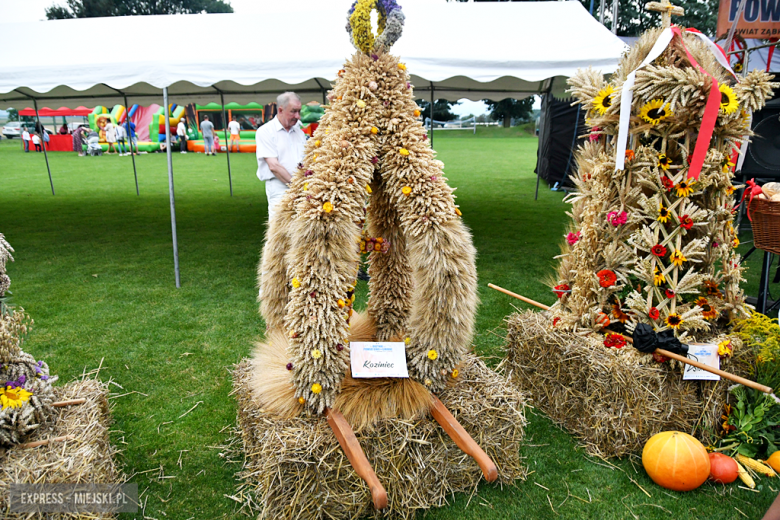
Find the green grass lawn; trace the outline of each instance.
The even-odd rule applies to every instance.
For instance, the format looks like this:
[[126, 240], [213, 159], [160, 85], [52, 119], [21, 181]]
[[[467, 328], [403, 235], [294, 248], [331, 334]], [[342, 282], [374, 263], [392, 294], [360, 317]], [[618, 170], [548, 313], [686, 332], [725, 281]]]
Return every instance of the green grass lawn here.
[[[16, 250], [16, 262], [9, 265], [14, 303], [25, 308], [36, 321], [25, 348], [37, 358], [44, 358], [63, 383], [101, 365], [100, 378], [113, 381], [115, 397], [113, 441], [123, 449], [120, 462], [144, 495], [146, 518], [193, 519], [237, 518], [236, 503], [226, 497], [234, 492], [237, 465], [224, 462], [219, 446], [228, 441], [228, 429], [235, 424], [235, 402], [231, 395], [230, 367], [248, 354], [264, 329], [256, 304], [255, 270], [263, 240], [267, 211], [263, 184], [256, 179], [254, 155], [231, 155], [234, 196], [230, 198], [225, 156], [207, 157], [201, 154], [173, 154], [182, 288], [174, 286], [165, 154], [137, 156], [140, 197], [136, 196], [131, 157], [80, 158], [70, 153], [49, 154], [57, 196], [51, 196], [43, 154], [21, 153], [17, 141], [0, 141], [0, 230]], [[536, 140], [523, 129], [480, 128], [477, 132], [437, 132], [434, 141], [477, 247], [481, 301], [475, 347], [494, 366], [500, 359], [505, 317], [522, 304], [486, 287], [488, 281], [548, 304], [555, 298], [543, 282], [551, 273], [566, 221], [563, 195], [543, 188], [534, 202]], [[743, 518], [759, 518], [773, 500], [780, 482], [761, 481], [759, 493], [707, 484], [691, 493], [670, 493], [652, 484], [635, 456], [609, 464], [586, 457], [575, 440], [538, 413], [532, 413], [522, 453], [532, 474], [514, 487], [480, 486], [478, 496], [455, 496], [451, 506], [429, 512], [425, 518], [448, 520], [538, 518], [605, 519], [642, 518]], [[749, 294], [755, 294], [757, 272], [746, 287]], [[140, 514], [124, 514], [122, 518], [143, 518]], [[365, 300], [365, 286], [358, 294]]]

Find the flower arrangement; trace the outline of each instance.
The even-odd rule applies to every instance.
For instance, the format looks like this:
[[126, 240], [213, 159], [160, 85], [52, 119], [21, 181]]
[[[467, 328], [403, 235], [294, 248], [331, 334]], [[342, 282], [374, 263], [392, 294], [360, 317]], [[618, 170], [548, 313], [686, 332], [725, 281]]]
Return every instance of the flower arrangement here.
[[[622, 60], [611, 81], [592, 69], [582, 70], [569, 80], [570, 91], [586, 112], [586, 133], [592, 136], [578, 149], [574, 192], [568, 199], [572, 204], [570, 229], [582, 234], [575, 240], [565, 237], [553, 288], [567, 287], [551, 309], [564, 329], [603, 329], [602, 313], [629, 318], [611, 323], [619, 332], [630, 332], [639, 321], [651, 324], [659, 331], [672, 328], [677, 335], [721, 333], [735, 317], [745, 316], [744, 296], [739, 286], [743, 274], [733, 245], [738, 243], [731, 210], [734, 206], [733, 164], [736, 150], [751, 135], [749, 113], [763, 106], [773, 90], [772, 76], [757, 70], [738, 80], [718, 63], [715, 55], [697, 34], [680, 29], [673, 33], [670, 45], [654, 61], [640, 67], [661, 34], [662, 28], [646, 32]], [[702, 151], [697, 142], [705, 105], [713, 87], [720, 97], [713, 133]], [[626, 101], [621, 90], [635, 70], [626, 139], [619, 143], [621, 103]], [[614, 272], [615, 280], [593, 273]], [[707, 302], [696, 303], [703, 296]]]

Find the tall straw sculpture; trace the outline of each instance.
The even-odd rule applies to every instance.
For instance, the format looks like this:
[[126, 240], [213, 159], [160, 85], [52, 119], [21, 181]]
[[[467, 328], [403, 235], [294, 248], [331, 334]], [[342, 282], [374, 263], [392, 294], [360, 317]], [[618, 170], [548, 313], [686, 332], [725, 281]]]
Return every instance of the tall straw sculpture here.
[[[405, 17], [394, 0], [359, 0], [350, 8], [347, 27], [357, 51], [345, 64], [328, 98], [331, 102], [305, 149], [305, 155], [269, 227], [258, 273], [262, 297], [260, 309], [267, 325], [266, 342], [258, 344], [248, 370], [242, 365], [235, 376], [238, 394], [251, 387], [252, 400], [268, 417], [278, 425], [297, 420], [308, 421], [316, 429], [323, 413], [357, 473], [371, 486], [375, 508], [384, 507], [377, 479], [353, 432], [363, 432], [371, 454], [375, 444], [387, 442], [396, 421], [426, 421], [429, 412], [463, 451], [473, 456], [489, 482], [499, 477], [498, 469], [436, 396], [449, 396], [477, 409], [494, 399], [507, 399], [487, 375], [485, 365], [469, 353], [478, 301], [475, 250], [440, 163], [429, 145], [405, 64], [388, 52], [400, 35]], [[350, 374], [350, 343], [357, 341], [404, 341], [409, 378], [353, 379]], [[499, 443], [511, 452], [524, 424], [522, 397], [514, 393], [513, 411], [494, 412], [514, 433]], [[366, 314], [354, 311], [356, 278], [363, 252], [368, 254], [370, 297]], [[245, 408], [245, 397], [239, 397], [244, 441], [256, 448], [257, 432], [250, 433], [252, 412]], [[458, 393], [458, 382], [465, 377], [485, 392], [483, 402]], [[508, 482], [522, 474], [517, 456], [510, 455], [500, 476]], [[375, 38], [370, 29], [370, 12], [375, 8], [379, 15], [379, 36]], [[436, 501], [424, 494], [421, 501], [428, 506]], [[266, 492], [264, 509], [273, 510]], [[405, 487], [400, 484], [392, 486], [403, 495]]]
[[533, 395], [537, 405], [584, 440], [589, 450], [600, 455], [621, 455], [639, 448], [648, 437], [662, 429], [714, 428], [725, 395], [724, 384], [683, 382], [677, 362], [662, 364], [668, 359], [627, 348], [624, 333], [631, 333], [639, 322], [651, 325], [656, 332], [671, 331], [685, 342], [704, 341], [718, 344], [723, 364], [738, 352], [739, 340], [728, 336], [730, 320], [746, 314], [734, 219], [733, 171], [741, 145], [749, 138], [751, 113], [761, 108], [772, 92], [771, 76], [757, 70], [740, 79], [731, 70], [723, 52], [697, 31], [668, 25], [668, 16], [683, 11], [667, 3], [659, 7], [666, 15], [667, 27], [647, 31], [624, 56], [609, 82], [601, 73], [590, 69], [580, 71], [568, 81], [575, 99], [586, 111], [590, 137], [577, 153], [576, 192], [569, 196], [571, 223], [567, 231], [552, 289], [558, 301], [544, 314], [522, 313], [509, 317], [508, 360], [519, 385]]

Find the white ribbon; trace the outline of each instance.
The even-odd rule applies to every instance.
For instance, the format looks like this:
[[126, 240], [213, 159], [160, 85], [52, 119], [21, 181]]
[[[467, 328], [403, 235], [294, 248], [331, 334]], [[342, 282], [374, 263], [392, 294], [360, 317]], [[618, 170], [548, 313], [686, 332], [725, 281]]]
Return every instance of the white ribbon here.
[[[740, 147], [738, 161], [735, 170], [736, 172], [741, 171], [744, 162], [746, 157], [746, 154], [749, 143], [749, 137], [746, 135], [743, 142]], [[748, 114], [748, 128], [752, 127], [752, 110]]]
[[642, 63], [633, 71], [628, 75], [623, 85], [621, 93], [620, 115], [619, 128], [615, 161], [615, 171], [623, 170], [625, 165], [625, 153], [627, 148], [628, 132], [629, 128], [636, 72], [659, 57], [668, 46], [672, 39], [673, 35], [671, 28], [666, 28], [660, 35], [650, 52]]

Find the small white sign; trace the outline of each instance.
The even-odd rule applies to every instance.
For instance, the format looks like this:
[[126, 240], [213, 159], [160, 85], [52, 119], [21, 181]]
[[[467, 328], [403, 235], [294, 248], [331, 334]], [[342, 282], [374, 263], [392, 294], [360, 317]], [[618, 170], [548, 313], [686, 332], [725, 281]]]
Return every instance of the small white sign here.
[[401, 342], [350, 342], [350, 351], [352, 378], [372, 378], [387, 377], [408, 378], [405, 350], [405, 344]]
[[[690, 359], [704, 364], [716, 369], [720, 369], [718, 351], [718, 346], [713, 344], [689, 344], [688, 357]], [[683, 380], [709, 380], [716, 381], [721, 379], [719, 376], [693, 366], [686, 364], [684, 369]]]

